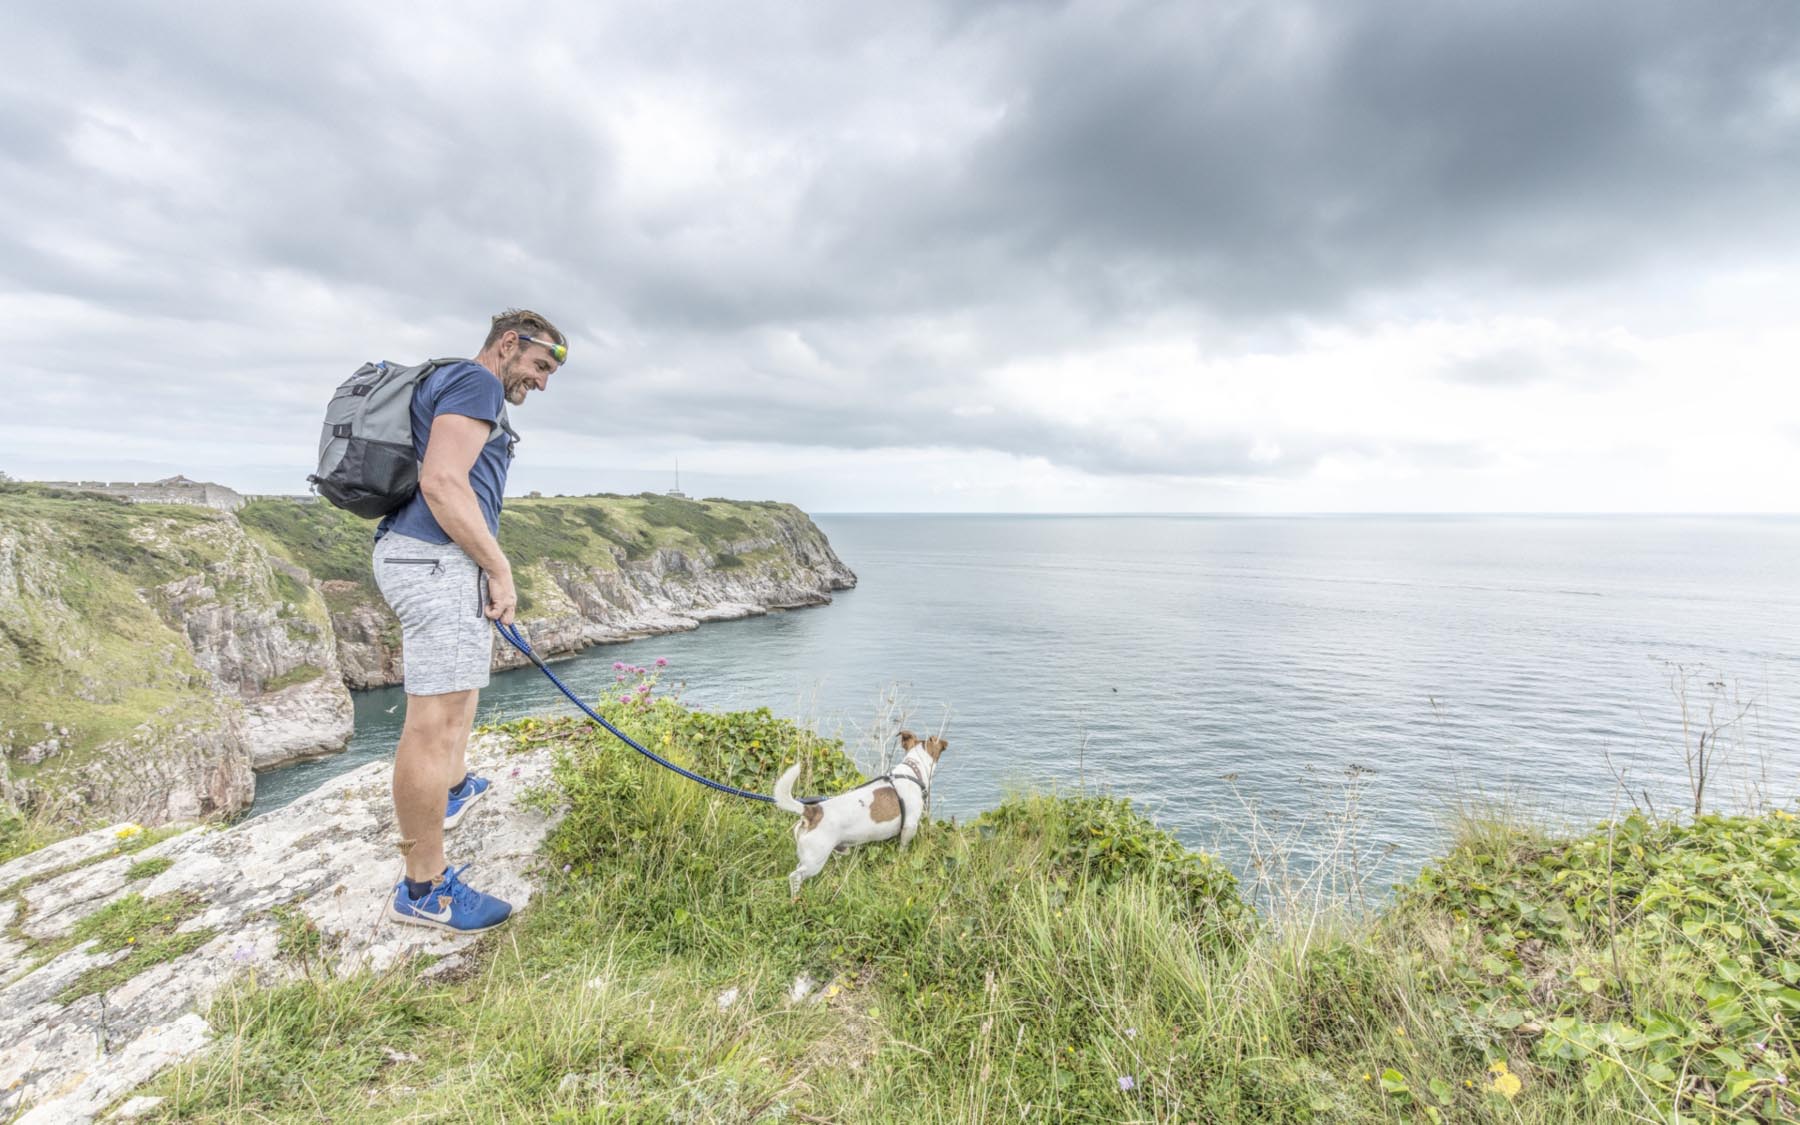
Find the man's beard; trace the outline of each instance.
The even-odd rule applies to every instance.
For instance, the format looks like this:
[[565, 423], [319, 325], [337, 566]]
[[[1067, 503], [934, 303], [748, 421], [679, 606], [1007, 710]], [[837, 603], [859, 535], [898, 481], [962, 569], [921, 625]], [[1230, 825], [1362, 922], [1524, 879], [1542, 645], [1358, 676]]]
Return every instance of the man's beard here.
[[530, 389], [529, 375], [515, 368], [505, 372], [503, 378], [504, 397], [512, 405], [521, 405]]

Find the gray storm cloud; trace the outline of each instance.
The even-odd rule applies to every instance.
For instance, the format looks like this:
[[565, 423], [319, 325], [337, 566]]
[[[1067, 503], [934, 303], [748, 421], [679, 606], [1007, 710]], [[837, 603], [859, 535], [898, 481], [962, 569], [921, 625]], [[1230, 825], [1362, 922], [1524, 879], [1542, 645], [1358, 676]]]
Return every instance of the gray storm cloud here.
[[[53, 425], [130, 428], [132, 417], [199, 417], [232, 440], [252, 442], [300, 414], [310, 394], [371, 348], [473, 351], [485, 316], [502, 304], [533, 304], [568, 324], [578, 345], [550, 427], [604, 437], [651, 431], [711, 441], [876, 449], [927, 441], [1025, 456], [1100, 475], [1283, 476], [1382, 440], [1294, 431], [1274, 458], [1237, 424], [1074, 422], [1014, 401], [973, 416], [952, 409], [979, 372], [1009, 360], [1104, 348], [1154, 323], [1182, 325], [1213, 352], [1306, 320], [1353, 322], [1370, 303], [1436, 289], [1476, 302], [1618, 284], [1662, 262], [1752, 262], [1792, 251], [1800, 221], [1800, 7], [1770, 2], [1568, 4], [1537, 0], [1507, 5], [1366, 3], [1015, 4], [818, 11], [791, 5], [550, 5], [522, 23], [484, 8], [54, 5], [13, 14], [23, 52], [0, 83], [0, 278], [25, 410]], [[1446, 366], [1446, 381], [1491, 387], [1555, 377], [1542, 355], [1505, 352]], [[803, 332], [815, 352], [801, 361], [755, 346], [766, 330]], [[965, 338], [954, 357], [920, 344], [948, 322]], [[699, 157], [693, 148], [672, 105], [707, 123]], [[120, 405], [117, 423], [95, 417], [95, 399]]]

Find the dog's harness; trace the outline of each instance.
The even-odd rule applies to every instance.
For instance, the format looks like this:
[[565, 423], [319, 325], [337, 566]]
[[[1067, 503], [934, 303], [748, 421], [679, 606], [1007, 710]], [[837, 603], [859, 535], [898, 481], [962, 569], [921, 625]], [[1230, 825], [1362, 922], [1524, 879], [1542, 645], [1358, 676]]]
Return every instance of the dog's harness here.
[[903, 759], [900, 765], [908, 771], [902, 775], [897, 768], [874, 781], [878, 782], [885, 781], [894, 789], [900, 812], [900, 835], [904, 835], [906, 824], [906, 816], [904, 800], [899, 797], [897, 785], [892, 784], [898, 780], [907, 780], [918, 786], [921, 797], [921, 816], [929, 813], [929, 785], [920, 775], [916, 766], [911, 762]]

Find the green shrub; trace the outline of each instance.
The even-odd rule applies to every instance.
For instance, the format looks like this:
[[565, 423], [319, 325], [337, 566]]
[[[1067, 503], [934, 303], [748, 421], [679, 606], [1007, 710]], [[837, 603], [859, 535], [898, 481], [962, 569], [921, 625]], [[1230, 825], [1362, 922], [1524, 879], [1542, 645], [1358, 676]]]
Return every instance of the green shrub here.
[[1690, 1115], [1771, 1113], [1800, 1040], [1800, 839], [1793, 816], [1778, 812], [1759, 818], [1706, 816], [1689, 823], [1655, 822], [1635, 813], [1608, 830], [1547, 844], [1526, 840], [1459, 847], [1405, 889], [1396, 917], [1449, 916], [1456, 935], [1449, 975], [1466, 1008], [1503, 1034], [1529, 1028], [1539, 1064], [1594, 1093], [1616, 1086], [1649, 1091], [1660, 1108]]
[[1152, 880], [1175, 890], [1195, 921], [1218, 926], [1233, 934], [1247, 915], [1233, 874], [1215, 858], [1189, 850], [1174, 837], [1135, 811], [1128, 799], [1093, 795], [1069, 797], [1032, 796], [1009, 801], [981, 817], [977, 825], [1016, 836], [1041, 836], [1049, 868], [1075, 879], [1107, 885], [1131, 876]]
[[644, 492], [635, 498], [642, 502], [640, 518], [652, 527], [674, 527], [690, 533], [706, 543], [717, 543], [748, 534], [751, 527], [736, 515], [716, 515], [711, 504], [654, 493]]

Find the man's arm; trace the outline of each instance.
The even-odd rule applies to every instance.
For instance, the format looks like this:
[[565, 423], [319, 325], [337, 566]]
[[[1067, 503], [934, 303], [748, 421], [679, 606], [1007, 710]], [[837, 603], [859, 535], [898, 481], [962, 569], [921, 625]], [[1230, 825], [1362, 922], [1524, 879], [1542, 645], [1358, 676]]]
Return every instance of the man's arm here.
[[442, 528], [487, 574], [489, 594], [488, 616], [511, 624], [517, 600], [510, 565], [495, 538], [488, 530], [477, 499], [469, 482], [469, 473], [493, 429], [487, 421], [448, 412], [434, 417], [420, 474], [420, 490], [432, 514]]

